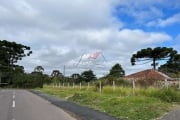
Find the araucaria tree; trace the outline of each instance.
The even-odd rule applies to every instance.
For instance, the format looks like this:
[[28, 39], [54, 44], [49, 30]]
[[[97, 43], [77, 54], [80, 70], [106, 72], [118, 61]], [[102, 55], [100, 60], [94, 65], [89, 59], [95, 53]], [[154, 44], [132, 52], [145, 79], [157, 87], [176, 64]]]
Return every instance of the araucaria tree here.
[[167, 62], [169, 61], [173, 61], [175, 56], [177, 55], [177, 51], [175, 50], [172, 49], [174, 48], [161, 47], [157, 47], [153, 49], [151, 48], [142, 49], [139, 51], [137, 51], [137, 53], [132, 55], [131, 59], [131, 63], [132, 65], [136, 65], [136, 62], [143, 62], [143, 60], [145, 64], [146, 63], [152, 62], [152, 65], [154, 69], [155, 70], [158, 63], [156, 62], [162, 60], [166, 60]]
[[19, 59], [20, 61], [23, 57], [28, 56], [33, 52], [31, 50], [30, 52], [30, 47], [20, 44], [15, 43], [17, 42], [12, 42], [5, 40], [0, 40], [0, 71], [6, 71], [4, 72], [12, 70], [18, 66], [14, 64], [18, 62]]
[[34, 68], [34, 72], [43, 73], [44, 69], [42, 66], [37, 66]]
[[63, 75], [59, 70], [53, 70], [51, 74], [51, 77], [53, 81], [55, 84], [59, 83], [64, 76]]
[[180, 54], [176, 54], [178, 55], [175, 55], [173, 59], [168, 61], [166, 64], [162, 65], [158, 68], [161, 72], [163, 72], [167, 74], [173, 74], [173, 73], [177, 75], [179, 74], [180, 76]]
[[[24, 82], [22, 82], [28, 79], [28, 77], [24, 74], [24, 67], [22, 66], [17, 65], [16, 63], [23, 58], [23, 57], [28, 56], [32, 53], [29, 46], [24, 46], [26, 45], [19, 44], [15, 42], [11, 42], [6, 40], [0, 40], [0, 84], [2, 83], [6, 83], [7, 87], [9, 85], [15, 87], [27, 87], [26, 83], [27, 84], [29, 84], [31, 80], [29, 79], [28, 81]], [[25, 78], [26, 76], [27, 78]]]

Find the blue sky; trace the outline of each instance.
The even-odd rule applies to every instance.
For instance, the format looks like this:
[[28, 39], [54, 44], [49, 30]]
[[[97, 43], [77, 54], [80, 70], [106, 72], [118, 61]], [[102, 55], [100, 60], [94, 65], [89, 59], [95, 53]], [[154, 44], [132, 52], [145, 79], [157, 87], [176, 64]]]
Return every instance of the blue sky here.
[[[108, 73], [110, 68], [117, 63], [121, 64], [127, 74], [146, 69], [153, 68], [149, 65], [135, 66], [131, 66], [130, 59], [131, 55], [142, 48], [162, 46], [172, 47], [180, 52], [180, 0], [109, 0], [45, 0], [47, 1], [41, 0], [36, 1], [32, 0], [20, 0], [16, 1], [12, 0], [0, 0], [0, 34], [1, 38], [30, 46], [33, 52], [33, 54], [29, 57], [22, 59], [24, 60], [17, 62], [25, 67], [26, 72], [31, 72], [36, 66], [41, 65], [45, 68], [45, 73], [51, 74], [52, 70], [57, 69], [62, 72], [64, 65], [66, 65], [67, 71], [67, 76], [75, 72], [81, 73], [83, 70], [92, 69], [99, 76], [101, 76]], [[78, 68], [74, 66], [82, 55], [86, 55], [101, 51], [107, 60], [106, 62], [96, 60], [105, 68], [98, 68], [95, 64], [88, 68]]]
[[[123, 24], [124, 22], [126, 28], [135, 29], [142, 29], [149, 32], [164, 32], [171, 35], [174, 39], [179, 35], [180, 27], [180, 7], [176, 6], [177, 5], [176, 1], [168, 1], [170, 2], [174, 2], [174, 4], [167, 6], [163, 4], [167, 4], [166, 3], [151, 5], [147, 6], [144, 8], [140, 6], [134, 8], [134, 10], [132, 6], [133, 13], [125, 12], [128, 8], [129, 7], [125, 7], [122, 5], [118, 6], [115, 8], [115, 12], [113, 14], [117, 19], [123, 21]], [[167, 22], [166, 24], [162, 25], [160, 25], [160, 22], [156, 22], [160, 20], [163, 21], [164, 19], [164, 21], [168, 20], [169, 18], [169, 23]], [[148, 25], [151, 23], [155, 22], [154, 23], [156, 24]], [[138, 14], [140, 14], [140, 16], [138, 19]], [[154, 13], [153, 12], [153, 11], [158, 11]], [[135, 13], [137, 15], [132, 15]], [[180, 1], [177, 1], [178, 2], [180, 2]], [[174, 19], [171, 18], [173, 18], [174, 16]], [[143, 16], [144, 14], [144, 18]], [[171, 19], [171, 22], [170, 20]]]
[[[170, 2], [174, 3], [174, 4], [167, 6], [163, 4], [167, 4], [169, 3], [155, 4], [151, 5], [151, 4], [146, 6], [146, 4], [144, 9], [142, 6], [138, 6], [138, 8], [135, 7], [134, 9], [132, 6], [132, 9], [133, 13], [125, 12], [128, 8], [128, 7], [121, 6], [117, 6], [115, 11], [114, 14], [119, 20], [123, 20], [126, 23], [127, 27], [134, 28], [136, 29], [137, 28], [145, 29], [155, 31], [153, 30], [168, 31], [169, 26], [171, 28], [175, 28], [176, 25], [178, 25], [176, 29], [177, 29], [179, 25], [179, 21], [173, 22], [171, 24], [167, 24], [162, 27], [161, 27], [157, 25], [148, 26], [147, 24], [150, 22], [154, 22], [159, 20], [157, 19], [166, 20], [173, 17], [175, 15], [179, 14], [180, 8], [177, 6], [176, 8], [176, 1], [168, 1]], [[176, 31], [172, 30], [177, 34], [178, 34], [178, 31]], [[138, 19], [138, 13], [140, 17]], [[136, 15], [133, 14], [135, 13]], [[179, 2], [178, 0], [177, 2]], [[177, 18], [179, 18], [178, 16]]]

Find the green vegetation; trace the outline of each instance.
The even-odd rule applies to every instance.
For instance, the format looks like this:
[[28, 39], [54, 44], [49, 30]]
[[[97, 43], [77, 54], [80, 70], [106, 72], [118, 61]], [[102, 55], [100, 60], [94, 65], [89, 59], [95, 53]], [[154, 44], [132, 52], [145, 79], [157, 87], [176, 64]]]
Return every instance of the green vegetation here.
[[156, 63], [157, 61], [164, 60], [168, 61], [170, 63], [174, 63], [175, 60], [176, 62], [176, 57], [178, 54], [176, 50], [173, 50], [173, 48], [161, 47], [157, 47], [153, 49], [151, 48], [142, 49], [139, 51], [137, 51], [137, 53], [132, 55], [131, 60], [131, 64], [134, 65], [137, 63], [135, 62], [139, 62], [146, 61], [146, 63], [153, 62], [152, 65], [155, 70], [158, 63]]
[[82, 80], [86, 82], [90, 82], [92, 80], [96, 80], [96, 76], [94, 74], [92, 70], [90, 70], [82, 72], [81, 76]]
[[14, 64], [17, 63], [20, 59], [21, 61], [23, 57], [28, 56], [33, 52], [29, 50], [31, 49], [29, 48], [31, 47], [20, 44], [15, 43], [17, 42], [10, 42], [6, 40], [0, 40], [0, 57], [1, 55], [0, 64], [0, 71], [3, 72], [7, 72], [14, 71], [17, 67], [21, 67], [17, 65]]
[[125, 72], [121, 66], [121, 65], [117, 63], [117, 64], [114, 65], [111, 69], [108, 76], [119, 77], [124, 77], [125, 76]]
[[[47, 93], [69, 101], [75, 102], [75, 103], [93, 108], [107, 113], [118, 118], [121, 118], [131, 120], [135, 120], [139, 119], [143, 120], [147, 120], [156, 118], [160, 116], [171, 109], [173, 103], [180, 103], [180, 94], [179, 90], [171, 88], [167, 89], [161, 89], [150, 87], [143, 85], [147, 89], [143, 88], [137, 88], [132, 91], [131, 83], [123, 79], [125, 72], [120, 64], [116, 64], [110, 69], [109, 73], [101, 78], [97, 79], [95, 75], [92, 70], [85, 71], [80, 74], [76, 73], [72, 74], [71, 77], [67, 77], [62, 74], [59, 70], [53, 70], [51, 76], [44, 74], [43, 75], [44, 69], [42, 66], [36, 66], [32, 73], [24, 73], [24, 67], [15, 64], [24, 57], [28, 56], [33, 53], [28, 46], [5, 40], [0, 40], [0, 87], [30, 88], [34, 88], [38, 87], [41, 92]], [[180, 56], [176, 51], [171, 48], [161, 47], [156, 48], [152, 49], [151, 48], [143, 49], [132, 55], [131, 60], [132, 65], [135, 65], [136, 62], [149, 60], [148, 61], [153, 62], [152, 66], [153, 66], [155, 70], [156, 65], [156, 61], [162, 60], [166, 60], [168, 62], [159, 68], [161, 71], [165, 71], [176, 76], [179, 75], [179, 65]], [[48, 86], [43, 87], [43, 84], [51, 84], [55, 85], [62, 84], [66, 84], [66, 87], [57, 88]], [[87, 82], [94, 86], [81, 86], [82, 85], [87, 85]], [[69, 87], [75, 84], [81, 85], [78, 87], [77, 86]]]
[[105, 112], [109, 114], [118, 118], [121, 118], [129, 120], [136, 120], [140, 119], [143, 120], [147, 120], [154, 119], [163, 115], [164, 113], [169, 111], [172, 106], [176, 103], [176, 104], [180, 102], [180, 92], [177, 90], [172, 88], [168, 89], [160, 89], [151, 87], [144, 89], [146, 88], [136, 88], [133, 95], [133, 91], [131, 87], [117, 87], [114, 89], [110, 86], [104, 86], [101, 93], [97, 91], [97, 90], [94, 85], [88, 88], [84, 86], [80, 89], [80, 88], [76, 86], [75, 88], [69, 87], [54, 88], [49, 86], [46, 86], [42, 89], [37, 89], [42, 92], [47, 93], [51, 95], [59, 97], [59, 98], [74, 102], [81, 105], [90, 107], [100, 111]]
[[158, 68], [159, 70], [160, 71], [172, 77], [176, 78], [180, 77], [180, 54], [176, 54], [173, 59], [173, 60], [168, 61], [167, 63], [162, 65]]

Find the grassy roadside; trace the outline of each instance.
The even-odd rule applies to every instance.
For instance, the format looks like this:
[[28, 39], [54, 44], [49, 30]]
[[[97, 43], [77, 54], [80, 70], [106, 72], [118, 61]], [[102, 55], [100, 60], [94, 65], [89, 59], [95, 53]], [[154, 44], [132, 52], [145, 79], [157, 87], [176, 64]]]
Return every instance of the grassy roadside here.
[[90, 107], [107, 113], [118, 118], [121, 118], [129, 120], [147, 120], [154, 119], [162, 115], [166, 112], [169, 111], [173, 104], [173, 102], [180, 102], [180, 95], [179, 91], [173, 90], [168, 90], [151, 88], [145, 89], [137, 88], [135, 92], [135, 95], [132, 95], [132, 90], [131, 88], [121, 87], [117, 88], [114, 92], [111, 87], [104, 87], [102, 93], [97, 92], [94, 87], [90, 87], [89, 89], [82, 87], [82, 89], [76, 88], [54, 88], [47, 86], [43, 87], [45, 88], [39, 89], [42, 92], [55, 96], [81, 105]]

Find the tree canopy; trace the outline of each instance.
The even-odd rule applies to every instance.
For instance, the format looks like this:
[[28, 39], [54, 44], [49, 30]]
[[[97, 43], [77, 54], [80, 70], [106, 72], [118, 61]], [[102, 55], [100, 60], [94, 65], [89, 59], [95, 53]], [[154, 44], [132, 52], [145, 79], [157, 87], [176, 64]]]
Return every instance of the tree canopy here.
[[44, 69], [42, 66], [37, 66], [34, 68], [34, 72], [36, 72], [43, 73]]
[[174, 56], [173, 59], [169, 60], [166, 64], [162, 65], [158, 68], [161, 72], [163, 72], [167, 74], [172, 74], [172, 73], [176, 74], [180, 74], [180, 54], [178, 54]]
[[96, 78], [96, 77], [93, 72], [92, 70], [87, 70], [89, 71], [84, 71], [81, 75], [82, 79], [86, 82], [90, 82], [91, 80], [95, 80]]
[[11, 42], [6, 40], [0, 40], [0, 70], [2, 71], [6, 71], [6, 72], [15, 68], [16, 67], [18, 66], [14, 64], [18, 62], [19, 59], [20, 61], [23, 57], [28, 56], [33, 52], [31, 50], [30, 52], [30, 47], [28, 46], [24, 46], [26, 45], [19, 44], [15, 42]]
[[136, 52], [138, 53], [133, 54], [131, 58], [131, 63], [132, 65], [136, 65], [136, 62], [142, 62], [144, 61], [146, 63], [152, 62], [152, 65], [155, 70], [158, 63], [157, 62], [157, 61], [164, 60], [173, 62], [175, 58], [173, 58], [177, 55], [177, 51], [175, 50], [172, 49], [174, 48], [161, 47], [157, 47], [153, 49], [151, 48], [142, 49], [139, 51]]
[[[19, 87], [24, 85], [22, 85], [23, 81], [21, 80], [26, 80], [24, 71], [24, 67], [16, 64], [20, 59], [21, 61], [23, 57], [28, 56], [33, 53], [31, 51], [29, 46], [24, 45], [16, 43], [17, 42], [12, 42], [5, 40], [0, 40], [0, 84], [3, 83], [5, 87], [6, 86], [10, 86]], [[28, 79], [28, 81], [25, 82], [28, 84], [30, 84]], [[21, 77], [23, 78], [20, 78]]]
[[58, 70], [53, 70], [51, 74], [51, 75], [52, 78], [57, 77], [55, 78], [62, 77], [63, 77], [63, 74]]
[[120, 64], [119, 65], [118, 63], [114, 65], [110, 70], [110, 72], [108, 76], [119, 77], [123, 77], [125, 75], [125, 71], [123, 69]]

